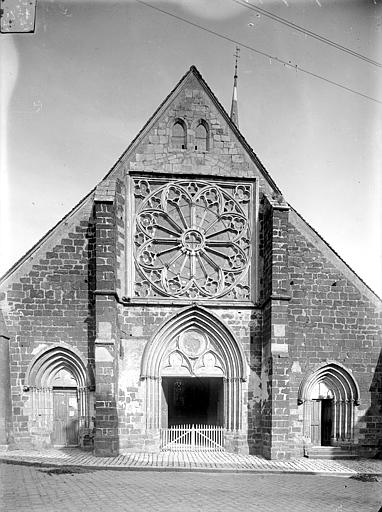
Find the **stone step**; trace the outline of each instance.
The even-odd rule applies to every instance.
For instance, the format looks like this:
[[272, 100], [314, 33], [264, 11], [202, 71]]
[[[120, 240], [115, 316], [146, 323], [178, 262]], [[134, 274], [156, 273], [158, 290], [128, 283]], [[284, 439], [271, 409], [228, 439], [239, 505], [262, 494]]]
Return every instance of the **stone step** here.
[[305, 456], [308, 458], [317, 459], [323, 459], [327, 460], [342, 459], [353, 460], [358, 458], [357, 454], [352, 453], [350, 449], [345, 447], [344, 448], [340, 447], [326, 446], [321, 446], [317, 447], [312, 447], [308, 449]]
[[339, 447], [327, 446], [323, 446], [321, 447], [312, 447], [308, 449], [311, 451], [315, 451], [331, 453], [342, 452], [342, 451], [346, 452], [349, 451], [348, 449]]
[[342, 454], [307, 454], [306, 457], [311, 459], [318, 460], [355, 460], [359, 458], [358, 456], [354, 454], [344, 453]]

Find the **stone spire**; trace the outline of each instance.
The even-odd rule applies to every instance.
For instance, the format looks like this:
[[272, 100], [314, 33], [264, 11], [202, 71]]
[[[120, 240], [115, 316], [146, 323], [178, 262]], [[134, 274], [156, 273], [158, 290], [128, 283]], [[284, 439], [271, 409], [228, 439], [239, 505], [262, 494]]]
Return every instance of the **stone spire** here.
[[233, 91], [231, 109], [230, 117], [231, 119], [237, 127], [239, 127], [238, 114], [237, 92], [237, 80], [238, 76], [237, 74], [238, 58], [240, 58], [239, 53], [240, 53], [240, 49], [237, 45], [235, 55], [234, 53], [235, 59], [235, 69], [234, 80]]

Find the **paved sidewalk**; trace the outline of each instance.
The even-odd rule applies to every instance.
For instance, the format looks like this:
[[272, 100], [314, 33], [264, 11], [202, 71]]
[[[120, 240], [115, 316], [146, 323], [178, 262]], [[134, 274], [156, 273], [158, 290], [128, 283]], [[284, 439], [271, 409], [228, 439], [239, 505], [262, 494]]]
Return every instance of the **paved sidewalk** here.
[[191, 471], [216, 472], [244, 472], [274, 474], [281, 473], [304, 474], [338, 475], [349, 476], [361, 473], [366, 474], [382, 475], [382, 461], [366, 460], [346, 461], [318, 460], [302, 458], [285, 461], [268, 460], [258, 456], [233, 454], [226, 452], [171, 452], [149, 453], [127, 453], [114, 457], [96, 457], [90, 453], [75, 449], [51, 450], [42, 451], [26, 450], [13, 450], [0, 452], [0, 461], [4, 462], [45, 467], [83, 467], [97, 469], [130, 470]]

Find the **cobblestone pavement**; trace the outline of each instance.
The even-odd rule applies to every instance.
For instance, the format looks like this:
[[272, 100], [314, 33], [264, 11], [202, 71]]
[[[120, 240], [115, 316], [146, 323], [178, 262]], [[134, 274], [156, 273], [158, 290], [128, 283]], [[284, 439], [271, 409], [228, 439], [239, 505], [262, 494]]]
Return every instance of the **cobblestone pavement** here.
[[0, 511], [5, 512], [96, 512], [100, 511], [157, 512], [221, 511], [312, 512], [379, 512], [382, 502], [382, 479], [375, 477], [363, 479], [356, 475], [349, 477], [287, 474], [219, 473], [137, 471], [122, 472], [87, 468], [45, 468], [0, 463]]
[[0, 453], [0, 460], [12, 462], [20, 462], [45, 466], [70, 466], [105, 469], [154, 469], [179, 471], [184, 470], [190, 470], [273, 473], [347, 474], [367, 473], [382, 474], [382, 461], [371, 461], [367, 460], [349, 461], [317, 460], [303, 458], [286, 461], [270, 461], [260, 457], [249, 455], [241, 455], [224, 452], [172, 452], [150, 453], [128, 453], [114, 457], [95, 457], [91, 453], [81, 451], [77, 449], [63, 449], [65, 450], [24, 451], [20, 450], [8, 451]]

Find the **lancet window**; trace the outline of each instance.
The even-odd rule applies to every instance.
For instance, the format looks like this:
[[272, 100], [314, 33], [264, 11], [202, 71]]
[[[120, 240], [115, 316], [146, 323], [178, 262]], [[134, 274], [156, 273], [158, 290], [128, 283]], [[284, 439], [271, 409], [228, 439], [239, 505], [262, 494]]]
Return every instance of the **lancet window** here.
[[208, 136], [208, 130], [207, 126], [204, 121], [200, 121], [197, 126], [195, 132], [195, 150], [200, 151], [207, 151], [209, 150], [208, 143], [209, 145]]
[[173, 148], [182, 149], [186, 149], [187, 147], [187, 134], [185, 122], [179, 119], [174, 123], [172, 130], [172, 144]]

